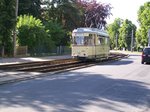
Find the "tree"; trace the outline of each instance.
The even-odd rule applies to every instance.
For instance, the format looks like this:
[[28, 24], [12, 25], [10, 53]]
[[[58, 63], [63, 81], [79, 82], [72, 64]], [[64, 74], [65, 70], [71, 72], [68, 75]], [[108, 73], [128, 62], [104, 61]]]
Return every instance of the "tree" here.
[[96, 0], [84, 1], [86, 0], [51, 0], [51, 2], [48, 2], [48, 0], [46, 0], [45, 4], [46, 3], [48, 4], [46, 9], [48, 10], [47, 13], [46, 12], [42, 14], [46, 14], [44, 17], [48, 17], [46, 15], [48, 15], [49, 19], [54, 20], [60, 23], [64, 26], [65, 29], [70, 30], [68, 31], [75, 29], [73, 28], [82, 27], [91, 27], [100, 28], [105, 27], [106, 23], [106, 21], [105, 19], [110, 15], [112, 14], [110, 12], [111, 8], [109, 4], [107, 4], [97, 3]]
[[19, 32], [18, 35], [18, 41], [19, 45], [24, 46], [28, 46], [28, 50], [30, 54], [34, 55], [35, 54], [39, 54], [47, 52], [49, 52], [54, 45], [54, 43], [51, 38], [51, 34], [50, 36], [45, 29], [45, 28], [42, 23], [41, 20], [34, 18], [36, 17], [31, 16], [23, 15], [25, 16], [21, 16], [20, 15], [19, 20], [17, 24], [18, 32]]
[[71, 44], [69, 43], [70, 39], [68, 36], [67, 34], [66, 36], [66, 32], [61, 25], [57, 23], [52, 21], [49, 21], [45, 23], [46, 29], [49, 35], [51, 35], [51, 39], [54, 41], [55, 45], [56, 47], [57, 45], [57, 53], [62, 53], [64, 46], [68, 46], [66, 45]]
[[144, 28], [143, 27], [139, 28], [136, 32], [136, 45], [137, 49], [140, 49], [142, 46], [142, 48], [146, 46], [147, 46], [148, 42], [147, 35], [147, 30]]
[[42, 3], [41, 0], [19, 0], [19, 9], [18, 7], [19, 11], [18, 9], [18, 15], [22, 15], [27, 14], [32, 15], [37, 18], [41, 18], [41, 7]]
[[131, 48], [131, 44], [132, 30], [134, 31], [134, 38], [135, 36], [136, 26], [130, 21], [128, 19], [124, 20], [124, 21], [121, 28], [119, 30], [119, 42], [118, 40], [120, 49], [122, 48], [126, 48], [124, 49], [130, 50]]
[[1, 14], [0, 19], [0, 45], [2, 49], [2, 56], [4, 56], [4, 54], [10, 55], [12, 51], [12, 32], [15, 26], [16, 21], [15, 17], [16, 19], [15, 14], [15, 10], [16, 0], [1, 0], [0, 3], [0, 10]]
[[119, 30], [121, 27], [123, 20], [119, 18], [116, 18], [112, 24], [108, 25], [107, 30], [109, 34], [110, 38], [110, 45], [111, 49], [115, 49], [113, 48], [119, 49], [117, 48], [118, 46], [117, 47], [119, 35]]
[[148, 45], [148, 37], [147, 39], [148, 35], [148, 29], [150, 29], [150, 2], [146, 2], [144, 5], [139, 8], [138, 15], [138, 19], [140, 27], [136, 34], [137, 47], [143, 46], [144, 47]]
[[82, 15], [83, 19], [81, 19], [85, 21], [83, 22], [85, 27], [89, 27], [100, 28], [98, 29], [104, 28], [106, 24], [106, 20], [105, 19], [111, 15], [111, 8], [110, 4], [107, 4], [97, 3], [96, 0], [88, 0], [90, 1], [82, 0], [78, 0], [78, 3], [81, 8], [80, 9], [84, 8], [82, 9], [84, 10], [82, 10], [84, 15], [83, 16]]
[[68, 41], [65, 37], [65, 30], [63, 30], [62, 26], [59, 24], [55, 22], [49, 21], [45, 23], [45, 26], [47, 31], [50, 36], [51, 34], [51, 38], [54, 42], [56, 46], [58, 46], [62, 45], [62, 46], [66, 45]]
[[45, 3], [46, 7], [44, 11], [45, 12], [42, 12], [44, 18], [48, 20], [51, 20], [58, 23], [62, 25], [64, 29], [67, 29], [65, 30], [70, 31], [77, 27], [79, 19], [80, 18], [78, 14], [79, 14], [79, 11], [76, 6], [76, 2], [75, 1], [77, 0], [54, 0], [48, 1], [50, 0], [45, 0]]
[[[78, 9], [77, 8], [76, 4], [76, 0], [54, 0], [48, 1], [50, 0], [45, 0], [43, 3], [44, 6], [46, 6], [42, 8], [42, 15], [44, 23], [46, 27], [46, 28], [50, 29], [50, 32], [48, 33], [51, 33], [53, 41], [54, 41], [56, 46], [67, 46], [70, 40], [70, 32], [75, 28], [79, 27], [80, 17], [80, 13]], [[55, 24], [52, 24], [53, 23]]]

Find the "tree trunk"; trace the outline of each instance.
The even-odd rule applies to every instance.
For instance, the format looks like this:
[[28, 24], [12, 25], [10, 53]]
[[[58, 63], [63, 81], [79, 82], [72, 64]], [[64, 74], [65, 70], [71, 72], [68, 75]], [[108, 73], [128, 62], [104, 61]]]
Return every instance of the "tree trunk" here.
[[3, 47], [2, 45], [2, 49], [1, 54], [3, 58], [5, 55], [4, 45]]

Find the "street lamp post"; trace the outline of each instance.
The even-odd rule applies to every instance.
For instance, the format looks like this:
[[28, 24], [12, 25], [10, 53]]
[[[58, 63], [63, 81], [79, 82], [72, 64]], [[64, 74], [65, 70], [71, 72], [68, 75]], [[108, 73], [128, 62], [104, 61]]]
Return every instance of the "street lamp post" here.
[[134, 32], [132, 28], [132, 32], [131, 41], [131, 52], [133, 52], [133, 48], [134, 40]]
[[116, 33], [116, 50], [118, 50], [118, 33]]
[[14, 30], [13, 43], [13, 55], [15, 58], [16, 54], [16, 39], [17, 33], [16, 35], [17, 31], [16, 33], [17, 27], [16, 29], [17, 24], [16, 26], [17, 22], [18, 10], [18, 6], [19, 0], [16, 0], [16, 6], [15, 10], [16, 22]]

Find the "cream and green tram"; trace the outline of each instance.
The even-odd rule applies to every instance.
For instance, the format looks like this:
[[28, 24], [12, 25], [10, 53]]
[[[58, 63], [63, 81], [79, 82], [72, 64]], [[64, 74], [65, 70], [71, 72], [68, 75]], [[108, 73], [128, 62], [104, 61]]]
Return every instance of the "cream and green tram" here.
[[72, 33], [72, 57], [75, 58], [79, 58], [83, 59], [81, 58], [90, 59], [99, 59], [106, 58], [108, 57], [110, 48], [109, 47], [109, 35], [104, 31], [102, 31], [96, 28], [76, 28], [78, 29], [74, 29]]

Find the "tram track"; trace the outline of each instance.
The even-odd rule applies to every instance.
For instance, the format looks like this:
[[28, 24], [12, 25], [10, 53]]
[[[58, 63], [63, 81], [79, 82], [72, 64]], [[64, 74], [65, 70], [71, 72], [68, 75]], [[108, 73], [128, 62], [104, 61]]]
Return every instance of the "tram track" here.
[[26, 69], [26, 70], [31, 68], [35, 68], [47, 66], [57, 64], [59, 65], [60, 64], [72, 62], [76, 62], [78, 60], [70, 59], [61, 59], [57, 60], [49, 61], [44, 61], [30, 62], [22, 63], [14, 64], [0, 65], [0, 70], [7, 70], [5, 71], [9, 70], [7, 71], [13, 70], [17, 70]]
[[39, 77], [41, 77], [49, 75], [53, 75], [55, 74], [64, 72], [74, 70], [88, 67], [93, 66], [98, 64], [102, 64], [108, 61], [118, 60], [122, 58], [127, 56], [128, 55], [120, 54], [110, 54], [108, 58], [106, 59], [95, 61], [84, 61], [73, 59], [64, 59], [49, 61], [47, 61], [32, 62], [24, 63], [12, 64], [4, 65], [0, 65], [0, 71], [4, 74], [0, 74], [0, 85], [5, 84], [17, 82], [26, 80], [33, 79]]
[[72, 66], [73, 68], [73, 65], [81, 65], [79, 64], [83, 62], [80, 61], [74, 61], [72, 62], [68, 62], [57, 64], [48, 65], [40, 66], [33, 67], [29, 68], [25, 68], [17, 69], [17, 71], [28, 71], [33, 72], [31, 71], [38, 72], [47, 72], [56, 71], [60, 69], [63, 69], [68, 68]]
[[111, 53], [107, 59], [105, 59], [97, 61], [84, 61], [73, 59], [63, 59], [50, 61], [46, 61], [32, 62], [25, 63], [15, 64], [4, 65], [0, 65], [0, 70], [7, 71], [15, 71], [32, 72], [38, 72], [43, 73], [50, 72], [59, 71], [72, 68], [80, 68], [80, 66], [84, 67], [88, 66], [92, 64], [93, 65], [97, 63], [105, 62], [107, 61], [114, 60], [125, 57], [127, 55], [121, 54], [119, 54]]

